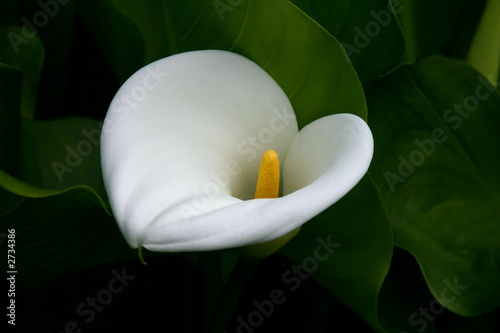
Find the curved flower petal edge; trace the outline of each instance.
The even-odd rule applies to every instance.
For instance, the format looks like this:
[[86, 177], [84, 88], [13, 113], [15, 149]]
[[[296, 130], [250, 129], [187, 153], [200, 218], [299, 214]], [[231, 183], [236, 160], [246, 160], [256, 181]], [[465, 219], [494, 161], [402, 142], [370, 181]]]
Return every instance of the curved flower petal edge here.
[[[121, 231], [131, 247], [144, 247], [153, 251], [200, 251], [239, 247], [273, 240], [294, 230], [337, 201], [354, 187], [367, 171], [373, 154], [373, 139], [370, 129], [362, 119], [352, 114], [338, 114], [325, 117], [308, 124], [299, 132], [291, 104], [279, 85], [259, 66], [242, 56], [227, 51], [206, 50], [182, 53], [159, 60], [141, 69], [125, 82], [111, 103], [102, 129], [101, 146], [103, 176], [113, 212]], [[253, 199], [261, 156], [268, 148], [276, 151], [280, 159], [282, 196], [275, 199]]]

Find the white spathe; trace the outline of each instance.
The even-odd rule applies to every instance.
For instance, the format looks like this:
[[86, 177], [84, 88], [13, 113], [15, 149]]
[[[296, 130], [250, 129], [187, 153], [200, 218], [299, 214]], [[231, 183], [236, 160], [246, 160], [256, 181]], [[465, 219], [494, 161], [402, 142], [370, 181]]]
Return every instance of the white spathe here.
[[[312, 122], [299, 132], [291, 104], [279, 85], [259, 66], [242, 56], [226, 51], [207, 50], [182, 53], [159, 60], [139, 70], [123, 84], [111, 104], [104, 123], [101, 138], [101, 152], [103, 176], [113, 213], [124, 236], [132, 248], [142, 246], [153, 251], [192, 251], [231, 248], [272, 240], [294, 230], [337, 201], [354, 187], [367, 171], [373, 154], [373, 139], [370, 129], [362, 119], [352, 114], [335, 114]], [[261, 156], [268, 149], [274, 149], [280, 158], [282, 174], [282, 197], [275, 199], [253, 199]]]

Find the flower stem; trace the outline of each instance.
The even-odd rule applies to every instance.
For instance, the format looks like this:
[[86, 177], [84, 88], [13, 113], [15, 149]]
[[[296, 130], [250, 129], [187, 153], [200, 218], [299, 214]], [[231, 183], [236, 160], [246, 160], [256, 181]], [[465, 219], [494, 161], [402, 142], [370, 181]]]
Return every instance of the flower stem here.
[[212, 251], [208, 252], [200, 252], [199, 257], [200, 281], [202, 314], [202, 323], [203, 327], [207, 326], [213, 313], [215, 307], [219, 296], [223, 288], [223, 282], [221, 274], [221, 255], [220, 251]]
[[483, 75], [490, 80], [491, 84], [496, 84], [500, 74], [500, 0], [488, 0], [485, 9], [470, 47], [469, 53], [466, 60], [479, 71]]
[[254, 275], [257, 269], [260, 260], [258, 260], [241, 255], [227, 282], [221, 294], [217, 303], [210, 322], [205, 331], [208, 333], [218, 333], [225, 332], [228, 326], [238, 301], [244, 290], [248, 282]]

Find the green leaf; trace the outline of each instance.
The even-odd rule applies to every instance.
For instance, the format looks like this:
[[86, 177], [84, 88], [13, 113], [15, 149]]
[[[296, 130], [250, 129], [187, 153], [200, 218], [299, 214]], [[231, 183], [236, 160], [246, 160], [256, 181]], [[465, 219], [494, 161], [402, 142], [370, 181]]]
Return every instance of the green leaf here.
[[46, 121], [24, 121], [21, 143], [21, 158], [16, 176], [31, 185], [46, 188], [63, 190], [78, 185], [87, 185], [99, 194], [103, 198], [107, 197], [103, 184], [99, 150], [101, 127], [99, 122], [93, 119], [80, 117], [72, 117]]
[[[309, 17], [287, 1], [266, 1], [262, 0], [244, 1], [235, 6], [227, 4], [221, 7], [218, 2], [207, 0], [173, 1], [162, 1], [159, 8], [155, 0], [141, 2], [133, 1], [113, 2], [118, 9], [112, 14], [123, 16], [122, 10], [143, 31], [146, 48], [147, 60], [156, 60], [174, 53], [204, 49], [220, 49], [236, 52], [254, 61], [267, 71], [281, 86], [291, 101], [301, 127], [314, 120], [328, 114], [350, 112], [366, 119], [366, 106], [361, 84], [340, 43]], [[107, 1], [98, 1], [95, 5], [96, 10], [101, 7], [107, 8], [111, 6]], [[122, 32], [110, 31], [114, 36]], [[103, 37], [95, 35], [96, 40]], [[111, 43], [110, 47], [119, 47]]]
[[490, 78], [490, 82], [495, 83], [500, 76], [500, 0], [492, 0], [488, 1], [474, 37], [466, 60], [486, 77]]
[[21, 101], [21, 114], [24, 119], [32, 119], [34, 116], [34, 112], [36, 104], [39, 78], [44, 58], [44, 46], [38, 37], [26, 38], [22, 28], [0, 24], [0, 34], [7, 37], [0, 39], [0, 62], [24, 71], [23, 76], [23, 81], [22, 85], [23, 97]]
[[398, 65], [405, 47], [404, 39], [394, 10], [400, 10], [396, 4], [393, 9], [390, 1], [384, 0], [355, 1], [349, 0], [336, 1], [326, 0], [291, 0], [297, 6], [314, 19], [324, 28], [341, 42], [359, 76], [360, 80], [365, 86], [371, 83], [375, 78], [384, 74]]
[[[410, 64], [428, 56], [438, 54], [446, 54], [449, 48], [453, 49], [458, 47], [455, 51], [461, 52], [460, 47], [453, 44], [457, 42], [468, 44], [476, 27], [476, 22], [481, 13], [477, 10], [485, 0], [447, 0], [443, 1], [421, 0], [417, 1], [407, 0], [393, 0], [394, 6], [399, 3], [397, 13], [406, 41], [406, 48], [403, 59], [403, 63]], [[466, 41], [459, 41], [465, 37]]]
[[[0, 95], [3, 109], [0, 135], [0, 168], [14, 176], [34, 186], [61, 190], [78, 185], [88, 185], [105, 198], [105, 191], [103, 186], [99, 152], [100, 125], [96, 120], [84, 118], [70, 118], [47, 121], [37, 121], [33, 120], [38, 88], [38, 83], [44, 56], [44, 46], [37, 37], [25, 39], [21, 28], [4, 25], [0, 25], [0, 31], [10, 38], [3, 39], [0, 43]], [[14, 42], [25, 40], [19, 45]]]
[[[144, 65], [145, 50], [144, 49], [147, 42], [148, 31], [141, 31], [137, 23], [128, 15], [119, 9], [117, 5], [111, 1], [92, 1], [78, 2], [78, 11], [82, 18], [88, 31], [96, 37], [94, 39], [104, 59], [118, 80], [121, 84], [137, 70]], [[147, 3], [141, 1], [145, 5], [136, 7], [140, 14]], [[154, 14], [148, 19], [152, 19], [158, 14]]]
[[431, 291], [435, 298], [449, 309], [461, 315], [472, 316], [482, 314], [500, 305], [500, 226], [499, 222], [500, 155], [497, 148], [500, 144], [500, 134], [498, 130], [500, 123], [500, 95], [482, 76], [463, 61], [437, 56], [423, 60], [412, 67], [402, 68], [386, 78], [381, 80], [367, 92], [368, 105], [371, 111], [369, 118], [375, 140], [375, 155], [370, 171], [381, 193], [381, 197], [393, 227], [395, 244], [407, 250], [416, 257]]
[[[65, 273], [89, 267], [102, 263], [128, 258], [132, 258], [136, 255], [125, 242], [118, 229], [114, 220], [106, 211], [104, 205], [90, 188], [83, 186], [75, 187], [62, 192], [37, 188], [28, 185], [0, 171], [0, 228], [4, 231], [15, 229], [15, 268], [18, 272], [17, 278], [20, 285], [25, 288], [34, 289], [39, 287], [53, 278]], [[10, 270], [5, 259], [2, 263], [2, 271]]]
[[[377, 331], [386, 332], [379, 323], [378, 312], [378, 300], [380, 289], [390, 266], [393, 247], [391, 228], [384, 211], [376, 189], [369, 175], [366, 175], [354, 189], [338, 202], [303, 226], [297, 236], [280, 251], [287, 256], [309, 273], [340, 300], [351, 308]], [[336, 244], [327, 250], [323, 245], [329, 243]]]
[[463, 6], [460, 10], [456, 18], [454, 30], [454, 34], [443, 55], [460, 59], [466, 59], [468, 53], [471, 46], [471, 44], [485, 8], [486, 0], [466, 0]]

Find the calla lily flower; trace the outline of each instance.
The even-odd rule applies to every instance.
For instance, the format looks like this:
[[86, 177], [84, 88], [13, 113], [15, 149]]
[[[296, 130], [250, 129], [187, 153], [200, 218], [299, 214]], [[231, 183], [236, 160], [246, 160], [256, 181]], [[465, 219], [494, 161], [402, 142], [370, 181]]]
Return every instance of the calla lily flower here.
[[[214, 50], [181, 53], [154, 62], [139, 70], [124, 83], [111, 103], [103, 125], [101, 147], [103, 175], [114, 217], [131, 248], [143, 247], [153, 251], [199, 251], [232, 248], [271, 241], [293, 231], [340, 199], [354, 187], [367, 171], [373, 154], [373, 140], [371, 131], [363, 119], [348, 113], [331, 115], [312, 122], [299, 131], [292, 106], [280, 86], [257, 64], [235, 53]], [[254, 198], [261, 157], [269, 148], [276, 152], [280, 161], [280, 198]]]

